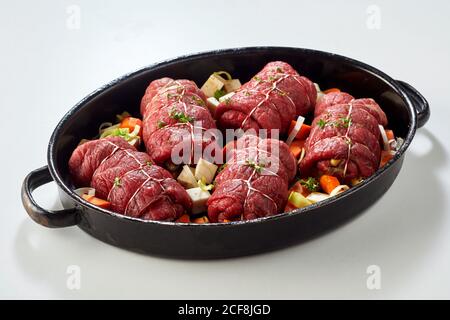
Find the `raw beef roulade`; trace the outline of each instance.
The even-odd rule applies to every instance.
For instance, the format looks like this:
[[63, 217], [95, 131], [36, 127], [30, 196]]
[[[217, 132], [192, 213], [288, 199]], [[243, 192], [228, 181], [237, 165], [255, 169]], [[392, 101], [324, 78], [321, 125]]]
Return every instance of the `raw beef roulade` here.
[[[203, 93], [194, 82], [187, 80], [175, 80], [168, 78], [163, 78], [154, 81], [149, 85], [144, 96], [141, 101], [141, 112], [143, 116], [143, 139], [147, 152], [155, 163], [161, 165], [169, 163], [179, 164], [184, 163], [196, 163], [199, 158], [211, 159], [215, 153], [215, 146], [218, 138], [215, 129], [216, 125], [205, 103], [206, 98]], [[209, 145], [208, 152], [204, 152]]]
[[120, 137], [110, 137], [102, 139], [90, 141], [77, 147], [69, 160], [69, 168], [73, 181], [79, 186], [92, 186], [96, 191], [96, 196], [108, 200], [111, 204], [111, 210], [129, 216], [144, 219], [174, 221], [192, 208], [192, 201], [182, 186], [177, 183], [169, 172], [159, 166], [152, 164], [150, 156], [145, 153], [136, 151], [136, 149]]
[[318, 102], [310, 134], [305, 145], [305, 156], [299, 164], [299, 170], [302, 175], [328, 174], [333, 175], [347, 182], [355, 178], [366, 178], [373, 174], [379, 166], [381, 149], [380, 148], [380, 134], [379, 125], [385, 126], [387, 122], [386, 115], [373, 99], [355, 99], [346, 93], [329, 93], [321, 98]]
[[224, 168], [217, 176], [215, 182], [215, 190], [208, 202], [208, 215], [211, 222], [218, 222], [240, 220], [247, 220], [276, 214], [282, 212], [285, 206], [288, 194], [288, 183], [295, 176], [296, 170], [295, 160], [284, 142], [273, 139], [261, 139], [253, 135], [245, 135], [232, 145], [228, 145], [226, 149], [228, 160]]
[[219, 127], [223, 129], [236, 129], [240, 128], [245, 131], [252, 129], [257, 132], [261, 129], [267, 129], [270, 136], [270, 129], [279, 129], [281, 135], [286, 133], [292, 120], [300, 115], [304, 115], [313, 110], [316, 100], [317, 92], [313, 83], [308, 79], [299, 75], [290, 65], [284, 62], [277, 61], [268, 63], [259, 73], [248, 82], [241, 86], [231, 98], [219, 104], [216, 113], [216, 117]]

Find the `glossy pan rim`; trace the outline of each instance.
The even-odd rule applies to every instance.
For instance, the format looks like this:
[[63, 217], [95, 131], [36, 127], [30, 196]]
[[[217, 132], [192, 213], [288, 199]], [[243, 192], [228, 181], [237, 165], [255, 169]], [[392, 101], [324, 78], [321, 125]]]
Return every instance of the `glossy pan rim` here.
[[[184, 55], [158, 62], [121, 76], [92, 92], [73, 106], [62, 118], [56, 126], [51, 136], [47, 152], [47, 160], [51, 176], [60, 188], [77, 204], [101, 214], [106, 214], [116, 218], [140, 223], [181, 227], [211, 228], [237, 226], [261, 223], [285, 219], [295, 215], [313, 213], [315, 209], [326, 206], [334, 202], [342, 200], [370, 184], [390, 168], [392, 164], [402, 157], [409, 146], [415, 134], [417, 127], [417, 116], [416, 111], [410, 99], [398, 82], [380, 70], [360, 61], [337, 54], [312, 49], [276, 46], [257, 46], [255, 47], [245, 47], [214, 50]], [[270, 216], [250, 220], [221, 223], [211, 223], [203, 224], [148, 220], [126, 216], [115, 212], [97, 207], [84, 200], [68, 187], [56, 170], [54, 146], [60, 131], [68, 120], [85, 106], [90, 101], [108, 89], [112, 89], [116, 85], [144, 72], [180, 62], [184, 62], [214, 55], [224, 55], [265, 51], [275, 51], [277, 50], [307, 53], [317, 55], [321, 55], [328, 58], [337, 58], [374, 75], [389, 84], [406, 103], [410, 119], [407, 134], [402, 145], [389, 162], [364, 181], [341, 194], [303, 208]]]

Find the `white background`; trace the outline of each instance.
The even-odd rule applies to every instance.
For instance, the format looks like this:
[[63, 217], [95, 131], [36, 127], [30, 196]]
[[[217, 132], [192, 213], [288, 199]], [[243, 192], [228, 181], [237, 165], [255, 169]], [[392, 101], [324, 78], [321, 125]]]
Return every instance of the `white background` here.
[[[450, 298], [450, 208], [447, 195], [450, 191], [449, 159], [448, 155], [450, 110], [448, 103], [450, 64], [449, 16], [450, 2], [446, 1], [229, 1], [0, 1], [0, 61], [1, 151], [0, 298], [276, 298]], [[394, 185], [380, 201], [355, 220], [324, 236], [304, 244], [267, 254], [237, 259], [213, 261], [182, 261], [150, 257], [121, 250], [95, 240], [75, 227], [56, 230], [41, 227], [30, 220], [22, 207], [19, 195], [22, 180], [28, 172], [45, 164], [48, 140], [56, 124], [69, 108], [94, 89], [125, 73], [160, 60], [183, 54], [211, 49], [255, 45], [272, 45], [306, 47], [335, 52], [361, 60], [413, 85], [428, 98], [432, 111], [431, 120], [417, 134], [405, 160], [404, 166]], [[59, 208], [56, 186], [49, 184], [35, 193], [40, 203], [49, 208]], [[381, 267], [381, 290], [368, 290], [366, 286], [366, 268], [373, 263]], [[81, 269], [81, 290], [69, 290], [66, 285], [68, 265], [78, 265]], [[67, 8], [76, 4], [81, 10], [80, 29], [72, 29]], [[373, 7], [380, 12], [380, 29], [369, 28]]]

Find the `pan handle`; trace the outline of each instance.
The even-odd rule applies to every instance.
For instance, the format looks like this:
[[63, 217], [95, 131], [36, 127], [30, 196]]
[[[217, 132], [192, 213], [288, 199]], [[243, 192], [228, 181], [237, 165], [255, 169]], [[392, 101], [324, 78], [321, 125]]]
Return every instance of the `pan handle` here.
[[425, 123], [429, 120], [430, 116], [430, 110], [428, 102], [423, 95], [412, 86], [405, 82], [400, 80], [396, 80], [396, 81], [404, 91], [406, 95], [410, 98], [416, 111], [418, 120], [418, 126], [419, 128], [425, 125]]
[[32, 195], [32, 192], [37, 188], [54, 180], [52, 178], [47, 165], [29, 173], [26, 177], [23, 182], [21, 193], [22, 201], [24, 207], [30, 217], [39, 224], [51, 228], [57, 228], [77, 225], [80, 220], [79, 210], [75, 208], [56, 211], [45, 210], [37, 204]]

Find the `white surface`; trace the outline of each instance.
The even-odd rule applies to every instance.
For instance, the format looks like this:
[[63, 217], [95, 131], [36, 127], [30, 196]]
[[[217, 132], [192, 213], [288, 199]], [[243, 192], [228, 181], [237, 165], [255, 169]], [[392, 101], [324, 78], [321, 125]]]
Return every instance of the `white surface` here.
[[[245, 1], [163, 1], [2, 1], [0, 7], [1, 58], [0, 63], [0, 103], [2, 114], [1, 164], [2, 168], [0, 240], [0, 298], [312, 298], [450, 298], [450, 207], [447, 197], [450, 191], [448, 148], [450, 109], [448, 105], [450, 62], [449, 21], [450, 1], [344, 1]], [[379, 202], [357, 219], [333, 232], [305, 244], [263, 255], [220, 261], [178, 261], [138, 255], [99, 242], [76, 228], [50, 230], [33, 223], [23, 210], [19, 196], [22, 179], [28, 172], [45, 164], [48, 139], [55, 125], [72, 105], [99, 86], [127, 72], [157, 61], [182, 54], [211, 49], [254, 45], [275, 45], [307, 47], [340, 53], [372, 64], [396, 78], [409, 82], [427, 96], [432, 109], [432, 119], [417, 134], [405, 160], [404, 167], [392, 188]], [[55, 186], [50, 184], [35, 193], [41, 204], [50, 208], [59, 206]], [[368, 290], [366, 286], [366, 268], [373, 263], [381, 268], [381, 290]], [[81, 290], [69, 290], [66, 285], [68, 265], [78, 265], [81, 269]], [[81, 9], [80, 30], [67, 28], [67, 7], [74, 4]], [[369, 5], [376, 5], [381, 14], [380, 30], [367, 28]]]

